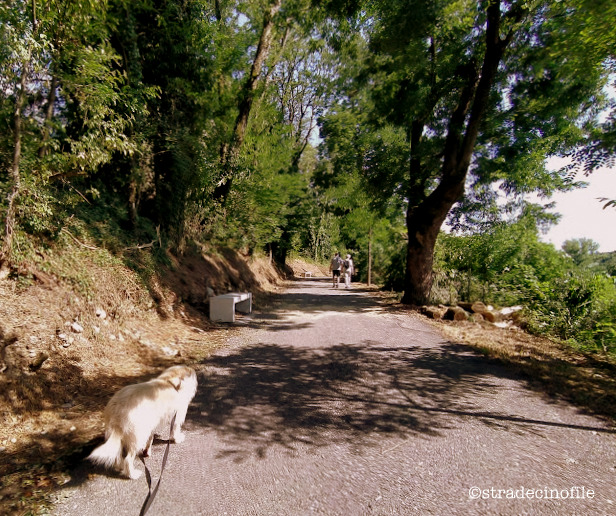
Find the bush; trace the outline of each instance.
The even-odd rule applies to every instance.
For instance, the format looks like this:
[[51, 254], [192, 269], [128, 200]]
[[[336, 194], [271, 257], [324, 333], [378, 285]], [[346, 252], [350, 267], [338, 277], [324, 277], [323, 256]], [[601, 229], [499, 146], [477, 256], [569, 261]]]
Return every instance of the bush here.
[[[533, 333], [554, 336], [586, 349], [616, 353], [616, 289], [613, 278], [604, 270], [579, 266], [552, 246], [530, 238], [514, 252], [501, 254], [497, 261], [492, 256], [499, 254], [499, 249], [488, 235], [461, 237], [446, 235], [441, 241], [436, 257], [435, 294], [444, 299], [473, 301], [478, 299], [501, 306], [524, 305], [527, 327]], [[492, 270], [482, 270], [475, 264], [478, 247], [475, 242], [480, 240], [482, 251], [485, 255], [482, 261], [484, 269], [491, 263]]]

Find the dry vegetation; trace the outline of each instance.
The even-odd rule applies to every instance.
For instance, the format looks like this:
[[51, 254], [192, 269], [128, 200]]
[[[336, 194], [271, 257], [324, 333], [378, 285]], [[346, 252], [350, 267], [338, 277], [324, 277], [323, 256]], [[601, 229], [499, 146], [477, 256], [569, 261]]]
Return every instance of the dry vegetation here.
[[250, 289], [262, 307], [282, 279], [267, 259], [246, 257], [230, 251], [208, 256], [195, 248], [180, 259], [169, 256], [170, 265], [160, 276], [131, 270], [102, 250], [72, 245], [62, 253], [40, 256], [40, 262], [21, 270], [17, 280], [0, 280], [0, 479], [0, 514], [29, 514], [44, 506], [48, 491], [67, 480], [66, 469], [76, 460], [81, 460], [85, 452], [102, 434], [101, 413], [108, 399], [119, 387], [154, 375], [163, 367], [175, 363], [197, 363], [221, 346], [235, 330], [211, 324], [206, 316], [208, 287], [218, 294], [233, 289]]

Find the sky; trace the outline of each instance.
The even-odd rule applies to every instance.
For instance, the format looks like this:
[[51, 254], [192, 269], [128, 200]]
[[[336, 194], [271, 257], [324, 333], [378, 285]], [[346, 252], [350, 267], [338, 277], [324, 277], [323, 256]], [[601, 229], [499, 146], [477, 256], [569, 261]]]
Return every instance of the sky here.
[[540, 236], [543, 241], [554, 244], [559, 250], [565, 240], [583, 238], [591, 239], [600, 245], [599, 252], [616, 252], [616, 207], [610, 207], [603, 209], [605, 202], [600, 202], [598, 198], [616, 199], [616, 168], [602, 168], [595, 171], [588, 177], [578, 176], [576, 180], [582, 180], [590, 184], [585, 188], [555, 194], [548, 200], [556, 202], [555, 208], [549, 211], [560, 213], [562, 216], [558, 224], [552, 227], [547, 234]]

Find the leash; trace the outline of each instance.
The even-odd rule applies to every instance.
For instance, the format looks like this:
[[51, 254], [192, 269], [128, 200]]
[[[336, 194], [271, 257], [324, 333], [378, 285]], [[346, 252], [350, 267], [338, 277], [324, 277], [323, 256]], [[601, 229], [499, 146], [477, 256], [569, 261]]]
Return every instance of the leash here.
[[158, 491], [162, 477], [163, 472], [167, 461], [173, 427], [176, 418], [176, 414], [174, 414], [170, 424], [170, 430], [169, 437], [162, 461], [160, 476], [154, 490], [152, 490], [152, 481], [150, 472], [145, 462], [143, 455], [139, 456], [145, 468], [145, 474], [148, 486], [148, 494], [141, 508], [139, 516], [144, 516], [150, 507]]

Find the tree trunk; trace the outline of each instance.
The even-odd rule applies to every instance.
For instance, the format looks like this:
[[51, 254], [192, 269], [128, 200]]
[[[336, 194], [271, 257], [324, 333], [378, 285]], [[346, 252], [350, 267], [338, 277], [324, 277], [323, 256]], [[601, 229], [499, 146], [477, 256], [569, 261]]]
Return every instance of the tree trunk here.
[[269, 54], [272, 41], [272, 34], [274, 25], [273, 20], [281, 6], [283, 0], [275, 0], [264, 15], [263, 26], [255, 56], [248, 79], [243, 89], [243, 95], [239, 105], [239, 112], [236, 120], [230, 145], [223, 145], [221, 152], [222, 178], [214, 193], [214, 198], [224, 203], [230, 191], [234, 173], [233, 168], [244, 140], [249, 117], [253, 102], [255, 91], [258, 85], [258, 81], [263, 65]]
[[46, 110], [42, 131], [42, 141], [38, 153], [39, 157], [43, 157], [47, 155], [49, 150], [48, 145], [51, 134], [51, 125], [52, 123], [56, 98], [56, 90], [58, 85], [58, 81], [55, 75], [53, 75], [50, 84], [50, 89], [48, 94]]
[[12, 164], [10, 169], [9, 176], [12, 186], [8, 198], [7, 209], [5, 217], [5, 223], [4, 240], [0, 253], [0, 278], [6, 277], [9, 272], [9, 263], [12, 252], [13, 239], [15, 223], [15, 204], [21, 189], [20, 164], [21, 158], [22, 122], [22, 111], [25, 100], [25, 94], [28, 77], [28, 71], [29, 65], [25, 61], [20, 81], [20, 88], [18, 93], [16, 94], [14, 116], [13, 122], [14, 130], [13, 140], [14, 148]]
[[[460, 93], [458, 104], [450, 117], [444, 151], [440, 182], [434, 191], [417, 206], [409, 205], [407, 215], [408, 244], [405, 277], [405, 290], [402, 302], [419, 306], [429, 301], [433, 279], [432, 269], [435, 245], [440, 229], [453, 205], [460, 199], [464, 192], [466, 178], [479, 130], [479, 126], [488, 106], [489, 94], [494, 82], [498, 66], [505, 49], [511, 40], [512, 33], [502, 40], [500, 36], [500, 0], [491, 0], [487, 9], [486, 48], [479, 78], [473, 62], [460, 72], [465, 80], [465, 86]], [[411, 168], [411, 185], [414, 174]]]
[[137, 173], [139, 166], [139, 161], [135, 153], [132, 155], [131, 161], [131, 165], [128, 188], [129, 193], [128, 204], [128, 210], [130, 223], [132, 228], [135, 229], [137, 225], [139, 217], [138, 212], [139, 188], [137, 178]]

